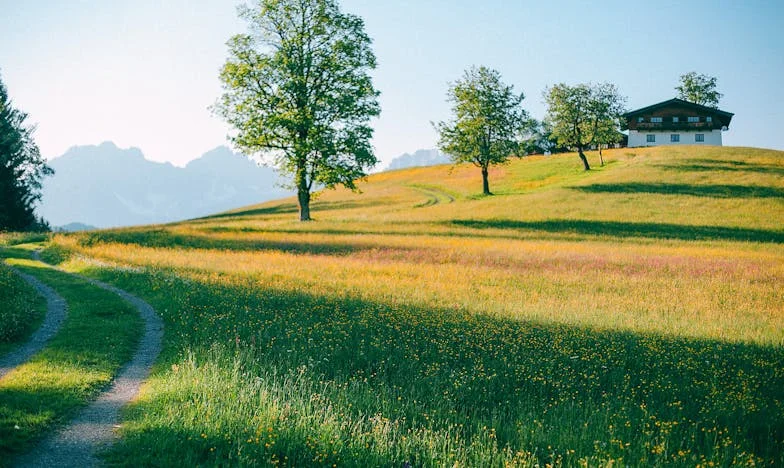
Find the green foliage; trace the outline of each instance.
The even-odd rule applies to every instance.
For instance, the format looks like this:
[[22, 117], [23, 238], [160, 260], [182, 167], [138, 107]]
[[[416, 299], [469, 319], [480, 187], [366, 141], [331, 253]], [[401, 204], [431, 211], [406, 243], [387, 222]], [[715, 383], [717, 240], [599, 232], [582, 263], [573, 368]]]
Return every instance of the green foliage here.
[[448, 101], [452, 103], [453, 120], [439, 123], [435, 125], [440, 137], [438, 145], [441, 150], [450, 155], [455, 163], [467, 162], [481, 168], [483, 177], [483, 194], [490, 194], [488, 179], [488, 166], [506, 162], [511, 155], [519, 154], [522, 133], [529, 124], [526, 113], [521, 106], [525, 94], [515, 94], [513, 86], [504, 84], [498, 71], [483, 67], [473, 67], [465, 72], [463, 77], [450, 86], [448, 93]]
[[342, 13], [334, 0], [259, 0], [254, 8], [242, 7], [239, 14], [250, 24], [251, 33], [233, 36], [228, 42], [230, 55], [220, 74], [224, 92], [215, 109], [236, 131], [231, 140], [245, 153], [271, 156], [278, 167], [294, 176], [294, 185], [297, 189], [301, 220], [310, 220], [310, 193], [317, 184], [330, 188], [340, 184], [355, 189], [354, 181], [377, 162], [370, 140], [373, 134], [368, 120], [381, 112], [369, 73], [377, 64], [361, 18]]
[[690, 72], [680, 76], [680, 84], [675, 88], [678, 92], [679, 98], [693, 103], [710, 107], [718, 108], [719, 102], [723, 95], [716, 90], [717, 82], [717, 78], [702, 74], [698, 74], [695, 72]]
[[566, 148], [559, 146], [557, 140], [553, 135], [552, 127], [548, 121], [538, 121], [532, 118], [521, 144], [521, 152], [525, 154], [541, 154], [562, 152], [566, 151]]
[[48, 230], [48, 225], [42, 220], [35, 218], [34, 205], [40, 199], [41, 179], [45, 176], [53, 174], [53, 170], [46, 165], [32, 136], [35, 128], [26, 124], [27, 114], [14, 108], [4, 85], [0, 79], [0, 201], [0, 230]]
[[547, 119], [552, 126], [553, 135], [560, 145], [576, 149], [584, 165], [585, 170], [590, 170], [590, 164], [582, 151], [594, 144], [607, 144], [613, 142], [620, 127], [620, 116], [624, 110], [625, 98], [620, 95], [615, 85], [610, 83], [567, 85], [562, 83], [545, 90], [544, 97], [548, 106]]

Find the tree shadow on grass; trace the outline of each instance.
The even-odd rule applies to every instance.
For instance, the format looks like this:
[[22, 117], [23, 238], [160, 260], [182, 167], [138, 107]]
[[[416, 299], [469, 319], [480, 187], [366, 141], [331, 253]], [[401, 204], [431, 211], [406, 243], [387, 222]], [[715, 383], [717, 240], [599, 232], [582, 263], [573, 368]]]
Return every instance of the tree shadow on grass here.
[[709, 159], [689, 159], [677, 164], [661, 164], [656, 166], [669, 170], [683, 172], [748, 172], [752, 173], [784, 176], [784, 167], [758, 164], [741, 161], [725, 161]]
[[[595, 462], [620, 457], [632, 465], [687, 464], [698, 459], [678, 458], [677, 450], [650, 452], [660, 442], [721, 463], [731, 463], [734, 456], [758, 456], [773, 464], [784, 462], [784, 351], [779, 347], [519, 321], [481, 316], [453, 309], [428, 309], [335, 295], [319, 295], [247, 285], [224, 286], [213, 283], [173, 280], [171, 275], [143, 276], [135, 272], [103, 272], [102, 277], [146, 297], [164, 312], [171, 347], [181, 351], [159, 366], [159, 372], [188, 365], [182, 357], [189, 349], [203, 370], [183, 376], [171, 372], [166, 379], [195, 387], [172, 393], [153, 390], [131, 415], [131, 428], [114, 454], [129, 457], [144, 453], [162, 460], [188, 459], [190, 450], [201, 450], [210, 466], [228, 463], [237, 452], [261, 461], [273, 453], [280, 459], [312, 461], [321, 453], [330, 455], [324, 462], [362, 466], [426, 465], [455, 453], [478, 464], [490, 464], [489, 457], [528, 450], [544, 464], [555, 450], [569, 466], [586, 456]], [[234, 395], [259, 382], [269, 382], [276, 391], [261, 390], [253, 405], [239, 405]], [[235, 375], [237, 388], [210, 389], [210, 381], [191, 383], [211, 365], [223, 377], [212, 380], [218, 388]], [[281, 436], [273, 447], [253, 441], [255, 425]], [[134, 431], [133, 418], [171, 421], [164, 427]], [[191, 439], [208, 438], [210, 444], [193, 448], [177, 440], [187, 436]], [[199, 418], [206, 411], [226, 419]], [[192, 427], [188, 435], [176, 432], [180, 426]], [[422, 436], [421, 447], [411, 440]]]
[[[206, 220], [226, 218], [242, 218], [266, 215], [283, 214], [291, 214], [298, 213], [298, 205], [294, 203], [285, 203], [267, 207], [217, 214], [193, 219], [196, 220]], [[378, 203], [377, 201], [321, 201], [316, 200], [311, 203], [311, 213], [317, 213], [323, 211], [327, 211], [351, 209], [372, 206]]]
[[619, 184], [595, 184], [584, 186], [571, 187], [571, 189], [588, 193], [641, 193], [675, 195], [685, 195], [712, 198], [784, 198], [784, 189], [773, 187], [749, 185], [703, 185], [660, 183], [623, 183]]
[[624, 238], [643, 238], [691, 240], [743, 241], [769, 243], [784, 243], [784, 231], [779, 231], [717, 226], [699, 226], [663, 223], [634, 223], [630, 222], [558, 219], [550, 219], [539, 221], [498, 220], [452, 220], [452, 224], [460, 226], [478, 229], [501, 229], [521, 231], [543, 231], [553, 233], [619, 237]]
[[299, 240], [245, 239], [239, 238], [225, 239], [206, 236], [179, 234], [163, 229], [150, 230], [106, 231], [86, 233], [79, 238], [79, 244], [86, 246], [94, 245], [100, 243], [115, 243], [133, 244], [148, 247], [229, 250], [234, 251], [276, 251], [299, 254], [327, 255], [340, 256], [358, 252], [376, 249], [382, 246], [344, 242], [326, 242], [316, 243], [306, 240]]
[[245, 217], [278, 214], [298, 213], [298, 209], [297, 205], [292, 203], [286, 203], [267, 207], [222, 213], [196, 218], [193, 220], [206, 220], [237, 217]]

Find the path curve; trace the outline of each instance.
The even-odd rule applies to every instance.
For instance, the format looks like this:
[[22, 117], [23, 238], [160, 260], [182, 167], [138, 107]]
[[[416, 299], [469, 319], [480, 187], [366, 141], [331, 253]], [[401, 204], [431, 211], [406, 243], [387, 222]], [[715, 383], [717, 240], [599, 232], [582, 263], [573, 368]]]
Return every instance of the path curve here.
[[[34, 448], [29, 455], [18, 460], [19, 466], [32, 467], [89, 467], [99, 465], [99, 460], [94, 456], [98, 450], [111, 444], [115, 438], [114, 429], [118, 427], [121, 408], [133, 399], [137, 394], [141, 384], [149, 375], [152, 365], [160, 352], [163, 333], [163, 322], [151, 306], [134, 295], [106, 283], [79, 275], [74, 275], [94, 285], [117, 294], [137, 308], [145, 324], [144, 334], [130, 362], [125, 365], [113, 381], [111, 387], [81, 411], [69, 424]], [[33, 258], [40, 259], [37, 251]]]
[[453, 203], [456, 198], [447, 192], [436, 187], [412, 184], [412, 185], [407, 186], [423, 194], [428, 198], [425, 202], [415, 205], [414, 208], [422, 208], [436, 205], [442, 203], [442, 197], [446, 203]]
[[15, 368], [28, 360], [45, 346], [48, 341], [58, 332], [67, 315], [67, 302], [51, 288], [33, 276], [23, 273], [14, 267], [10, 267], [13, 271], [36, 289], [46, 300], [46, 313], [42, 324], [31, 336], [29, 340], [20, 347], [0, 357], [0, 379]]

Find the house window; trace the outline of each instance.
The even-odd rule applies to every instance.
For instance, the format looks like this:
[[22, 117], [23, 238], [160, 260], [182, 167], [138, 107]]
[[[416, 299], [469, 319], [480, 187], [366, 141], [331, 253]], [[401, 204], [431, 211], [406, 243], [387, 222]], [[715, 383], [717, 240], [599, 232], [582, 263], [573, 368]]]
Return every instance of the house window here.
[[651, 117], [651, 122], [654, 123], [662, 123], [663, 121], [662, 117]]
[[679, 121], [679, 117], [672, 117], [672, 122], [674, 123], [678, 123]]
[[671, 139], [671, 142], [679, 142], [680, 140], [680, 135], [678, 134], [672, 134], [670, 135]]
[[644, 117], [638, 117], [638, 123], [640, 123], [644, 122]]
[[704, 134], [695, 134], [695, 142], [704, 142]]
[[655, 135], [653, 134], [649, 134], [646, 136], [646, 140], [648, 143], [652, 143], [656, 141], [655, 139]]
[[691, 123], [695, 123], [699, 122], [699, 117], [688, 117], [688, 122]]
[[706, 122], [710, 123], [711, 121], [712, 123], [712, 117], [708, 116], [707, 118], [706, 116]]

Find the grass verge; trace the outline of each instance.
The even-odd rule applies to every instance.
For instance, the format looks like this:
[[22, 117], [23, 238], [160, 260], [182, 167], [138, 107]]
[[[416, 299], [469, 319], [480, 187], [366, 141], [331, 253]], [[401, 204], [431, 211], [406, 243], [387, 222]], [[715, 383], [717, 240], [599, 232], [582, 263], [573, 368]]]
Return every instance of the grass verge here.
[[46, 301], [34, 288], [8, 268], [2, 261], [2, 254], [0, 254], [0, 308], [0, 357], [25, 341], [41, 323], [46, 312]]

